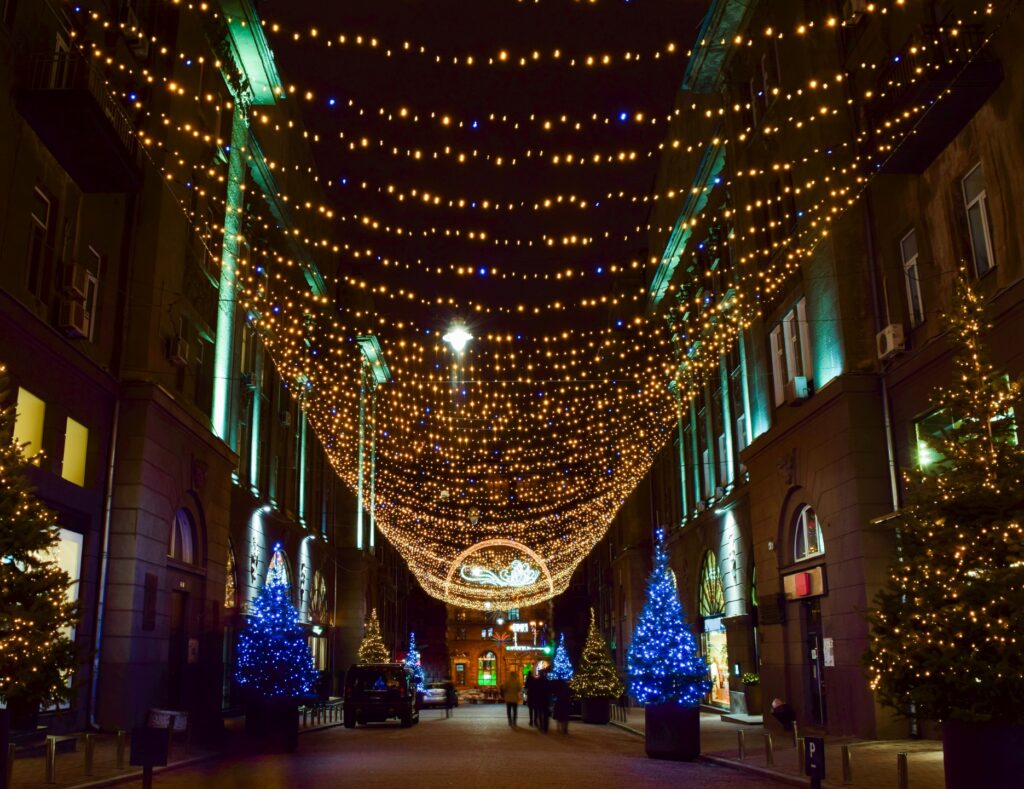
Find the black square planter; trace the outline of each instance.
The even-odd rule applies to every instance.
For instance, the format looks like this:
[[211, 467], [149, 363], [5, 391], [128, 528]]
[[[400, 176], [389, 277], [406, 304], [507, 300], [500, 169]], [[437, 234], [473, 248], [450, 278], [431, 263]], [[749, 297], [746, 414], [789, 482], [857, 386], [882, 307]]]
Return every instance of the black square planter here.
[[676, 703], [645, 706], [645, 747], [647, 755], [652, 758], [687, 761], [695, 760], [700, 753], [700, 708], [683, 706]]

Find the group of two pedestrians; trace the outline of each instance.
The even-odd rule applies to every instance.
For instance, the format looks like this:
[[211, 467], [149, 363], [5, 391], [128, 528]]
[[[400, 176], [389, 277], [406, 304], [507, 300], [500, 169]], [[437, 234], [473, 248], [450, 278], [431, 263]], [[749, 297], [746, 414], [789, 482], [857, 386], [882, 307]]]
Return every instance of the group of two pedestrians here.
[[[530, 717], [530, 725], [534, 726], [544, 733], [548, 732], [553, 705], [554, 717], [561, 732], [567, 734], [571, 704], [569, 685], [564, 679], [549, 679], [547, 671], [543, 671], [536, 675], [530, 672], [525, 681], [526, 700]], [[512, 671], [502, 687], [503, 697], [505, 701], [509, 726], [515, 728], [517, 724], [519, 698], [523, 688], [517, 671]]]

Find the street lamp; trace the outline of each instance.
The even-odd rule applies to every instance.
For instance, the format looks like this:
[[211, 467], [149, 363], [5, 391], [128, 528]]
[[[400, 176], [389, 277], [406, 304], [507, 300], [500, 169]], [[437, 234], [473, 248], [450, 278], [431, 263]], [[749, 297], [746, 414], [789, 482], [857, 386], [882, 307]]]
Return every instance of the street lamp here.
[[449, 344], [457, 354], [461, 354], [468, 343], [473, 337], [463, 326], [454, 326], [442, 337], [443, 341]]

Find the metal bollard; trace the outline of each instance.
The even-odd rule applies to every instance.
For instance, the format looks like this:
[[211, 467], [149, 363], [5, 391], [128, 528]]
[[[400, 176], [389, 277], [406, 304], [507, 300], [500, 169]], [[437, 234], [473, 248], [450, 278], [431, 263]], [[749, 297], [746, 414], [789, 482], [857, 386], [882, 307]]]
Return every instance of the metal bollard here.
[[167, 728], [167, 739], [168, 743], [167, 750], [167, 761], [169, 765], [172, 760], [171, 754], [173, 743], [173, 736], [176, 719], [177, 716], [172, 714], [169, 717]]
[[804, 738], [797, 738], [796, 744], [797, 752], [798, 775], [803, 776], [805, 773], [805, 753]]
[[117, 730], [116, 735], [116, 769], [124, 769], [125, 763], [126, 739], [126, 732], [123, 730]]
[[766, 766], [774, 766], [774, 756], [772, 735], [769, 733], [764, 733], [764, 743]]
[[84, 740], [84, 774], [87, 776], [93, 776], [95, 735], [90, 733], [85, 735]]
[[842, 770], [842, 783], [845, 785], [852, 783], [852, 768], [850, 747], [844, 744], [841, 748]]
[[745, 743], [745, 732], [741, 729], [737, 729], [738, 757], [740, 761], [745, 760], [746, 756]]
[[909, 785], [908, 760], [906, 752], [899, 752], [897, 755], [897, 789], [908, 789]]
[[55, 773], [56, 747], [56, 737], [50, 734], [46, 739], [45, 776], [46, 783], [56, 783]]
[[795, 748], [798, 744], [799, 739], [800, 741], [799, 733], [799, 729], [798, 725], [794, 720], [793, 724], [792, 733], [793, 744]]
[[304, 705], [302, 715], [302, 724], [304, 728], [308, 725], [309, 707]]
[[9, 743], [7, 751], [6, 776], [6, 782], [5, 786], [9, 787], [13, 785], [13, 767], [16, 755], [16, 747], [14, 743]]

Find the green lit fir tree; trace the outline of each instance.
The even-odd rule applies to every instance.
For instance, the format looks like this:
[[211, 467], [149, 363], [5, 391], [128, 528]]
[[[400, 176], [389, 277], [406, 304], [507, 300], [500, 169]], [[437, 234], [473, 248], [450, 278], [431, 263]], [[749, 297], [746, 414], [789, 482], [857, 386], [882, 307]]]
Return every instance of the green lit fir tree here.
[[620, 697], [624, 688], [612, 659], [609, 649], [596, 624], [594, 609], [590, 609], [590, 625], [579, 665], [571, 684], [573, 695], [579, 699], [616, 699]]
[[425, 686], [425, 674], [421, 664], [421, 657], [416, 645], [415, 637], [415, 633], [411, 631], [409, 641], [409, 646], [404, 663], [413, 673], [415, 680], [415, 685], [417, 690], [422, 690]]
[[318, 677], [309, 648], [306, 634], [299, 623], [299, 615], [290, 598], [290, 588], [283, 554], [279, 544], [274, 547], [266, 584], [253, 600], [246, 628], [239, 636], [235, 680], [257, 700], [286, 700], [310, 695]]
[[627, 654], [627, 662], [631, 694], [643, 705], [673, 703], [688, 707], [697, 707], [710, 688], [705, 660], [700, 654], [696, 640], [686, 620], [674, 578], [669, 568], [663, 530], [656, 534], [654, 564], [647, 586], [647, 598], [634, 630]]
[[920, 470], [907, 474], [908, 502], [902, 511], [896, 561], [870, 615], [871, 641], [865, 660], [871, 683], [881, 701], [902, 713], [939, 721], [1024, 723], [1024, 454], [1018, 444], [1014, 409], [1021, 387], [995, 372], [982, 341], [987, 326], [983, 302], [961, 275], [956, 308], [949, 317], [951, 340], [955, 349], [953, 384], [937, 390], [932, 402], [948, 427], [927, 451], [933, 462], [921, 463]]
[[382, 638], [380, 626], [375, 609], [372, 609], [370, 617], [366, 624], [365, 633], [363, 640], [359, 647], [357, 655], [357, 663], [364, 664], [385, 663], [390, 662], [390, 653]]
[[553, 666], [549, 673], [549, 679], [573, 680], [574, 670], [567, 653], [564, 633], [560, 634], [558, 643], [553, 660]]
[[77, 610], [65, 595], [71, 580], [54, 559], [54, 550], [60, 541], [55, 515], [36, 498], [27, 473], [31, 462], [14, 438], [15, 408], [9, 402], [6, 369], [0, 365], [0, 558], [0, 700], [5, 701], [15, 727], [28, 725], [41, 704], [52, 705], [69, 698], [69, 677], [76, 664], [75, 646], [67, 630], [77, 622]]

